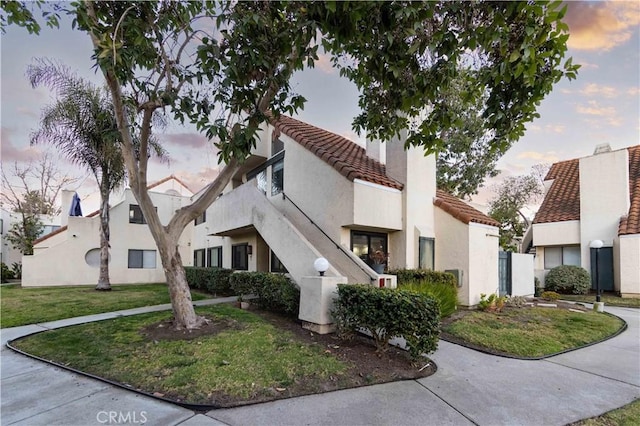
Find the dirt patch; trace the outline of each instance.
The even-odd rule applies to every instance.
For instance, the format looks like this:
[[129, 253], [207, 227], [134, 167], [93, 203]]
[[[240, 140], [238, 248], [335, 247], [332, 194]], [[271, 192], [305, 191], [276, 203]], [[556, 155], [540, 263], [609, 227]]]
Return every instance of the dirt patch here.
[[141, 329], [140, 333], [150, 340], [155, 341], [170, 340], [190, 340], [205, 336], [213, 336], [221, 332], [231, 329], [238, 330], [243, 328], [242, 324], [230, 319], [220, 319], [208, 318], [206, 324], [197, 329], [192, 330], [180, 329], [176, 329], [172, 319], [162, 321], [148, 326]]
[[[329, 353], [349, 365], [349, 369], [338, 377], [321, 378], [308, 377], [301, 381], [297, 381], [284, 388], [262, 389], [251, 396], [250, 400], [237, 398], [214, 390], [208, 397], [211, 405], [218, 407], [231, 407], [286, 398], [395, 381], [422, 378], [434, 374], [437, 368], [433, 361], [425, 359], [415, 366], [406, 351], [393, 347], [381, 355], [376, 353], [374, 344], [371, 339], [359, 336], [350, 340], [340, 340], [333, 334], [321, 335], [302, 328], [301, 322], [273, 313], [256, 309], [252, 306], [250, 310], [278, 328], [291, 332], [299, 342], [319, 346], [324, 352]], [[189, 332], [173, 328], [170, 320], [150, 325], [140, 331], [151, 340], [169, 340], [192, 339], [203, 336], [213, 335], [229, 329], [237, 329], [243, 326], [232, 320], [224, 320], [216, 319], [200, 329]], [[162, 395], [175, 401], [185, 401], [184, 395]]]

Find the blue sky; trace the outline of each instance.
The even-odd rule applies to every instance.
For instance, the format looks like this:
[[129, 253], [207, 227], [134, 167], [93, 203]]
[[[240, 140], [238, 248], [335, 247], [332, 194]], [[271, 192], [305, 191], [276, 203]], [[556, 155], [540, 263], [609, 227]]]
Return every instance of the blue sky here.
[[[502, 176], [527, 173], [532, 165], [542, 162], [552, 162], [590, 155], [597, 144], [608, 143], [615, 149], [640, 144], [640, 2], [569, 2], [566, 20], [570, 27], [569, 56], [582, 66], [577, 80], [560, 82], [539, 107], [541, 118], [528, 125], [526, 135], [513, 146], [499, 162]], [[45, 88], [31, 89], [24, 74], [26, 67], [35, 57], [46, 57], [61, 61], [82, 76], [102, 85], [102, 77], [91, 69], [91, 43], [86, 34], [69, 30], [44, 29], [40, 36], [32, 36], [22, 29], [10, 27], [1, 37], [1, 150], [3, 167], [16, 161], [24, 162], [37, 157], [47, 147], [29, 147], [29, 134], [36, 129], [41, 108], [54, 99]], [[321, 58], [315, 69], [305, 71], [294, 76], [294, 88], [309, 101], [297, 118], [363, 143], [364, 138], [356, 136], [351, 129], [351, 121], [358, 112], [357, 102], [358, 92], [350, 82], [339, 77], [337, 71], [332, 69], [326, 56]], [[151, 182], [173, 173], [196, 189], [208, 182], [217, 166], [217, 159], [206, 139], [189, 128], [171, 124], [162, 137], [171, 156], [170, 165], [154, 164], [148, 175]], [[88, 178], [79, 193], [83, 198], [96, 189]], [[486, 188], [473, 200], [482, 203], [492, 195]], [[487, 188], [500, 180], [500, 176], [486, 183]], [[64, 160], [60, 160], [60, 167], [68, 168]], [[68, 169], [78, 176], [77, 169]]]

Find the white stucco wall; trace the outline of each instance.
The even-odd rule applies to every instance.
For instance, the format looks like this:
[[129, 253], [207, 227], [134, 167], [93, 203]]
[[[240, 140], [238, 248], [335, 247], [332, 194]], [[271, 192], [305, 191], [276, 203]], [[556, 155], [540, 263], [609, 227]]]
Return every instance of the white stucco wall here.
[[469, 232], [469, 296], [466, 305], [476, 305], [480, 300], [480, 293], [488, 294], [498, 293], [499, 281], [498, 255], [499, 249], [499, 230], [495, 227], [474, 223], [468, 224]]
[[392, 261], [396, 267], [417, 268], [419, 263], [419, 237], [435, 238], [435, 217], [433, 201], [436, 193], [435, 155], [425, 156], [422, 148], [412, 147], [404, 150], [404, 142], [406, 135], [402, 134], [400, 140], [394, 140], [386, 144], [386, 171], [389, 176], [404, 184], [402, 205], [403, 221], [403, 230], [392, 235], [390, 239]]
[[581, 224], [579, 220], [575, 220], [573, 221], [568, 221], [548, 223], [533, 224], [533, 245], [537, 247], [542, 246], [567, 245], [573, 245], [580, 244], [580, 230]]
[[589, 245], [592, 240], [603, 240], [605, 247], [611, 247], [616, 237], [620, 218], [628, 213], [630, 205], [629, 190], [629, 178], [628, 149], [616, 150], [618, 151], [607, 152], [580, 159], [579, 164], [580, 186], [580, 238], [581, 244], [582, 266], [590, 272], [590, 252]]
[[435, 213], [436, 230], [435, 237], [435, 269], [441, 271], [449, 269], [457, 269], [462, 270], [463, 274], [462, 285], [458, 290], [458, 302], [463, 305], [469, 305], [469, 274], [470, 270], [469, 247], [469, 233], [466, 225], [440, 209], [436, 208]]
[[[99, 274], [99, 267], [87, 265], [85, 258], [88, 251], [99, 248], [99, 216], [92, 217], [68, 217], [67, 230], [38, 244], [33, 256], [23, 256], [23, 286], [50, 286], [96, 284]], [[126, 190], [123, 202], [110, 209], [110, 280], [112, 284], [161, 282], [165, 281], [164, 272], [155, 243], [146, 224], [129, 224], [129, 204], [138, 204], [130, 190]], [[175, 211], [183, 205], [190, 202], [188, 197], [174, 196], [161, 193], [149, 192], [150, 197], [157, 209], [162, 224], [167, 224]], [[156, 250], [156, 268], [128, 268], [128, 253], [129, 249], [140, 250]], [[185, 265], [192, 264], [193, 253], [190, 246], [193, 224], [189, 224], [178, 243], [181, 257]]]
[[534, 256], [529, 254], [511, 253], [512, 287], [511, 296], [529, 296], [534, 294]]
[[633, 297], [640, 297], [640, 234], [634, 234], [632, 235], [624, 235], [620, 236], [618, 241], [619, 247], [619, 263], [614, 264], [614, 271], [618, 266], [619, 272], [619, 279], [620, 287], [615, 289], [624, 296]]

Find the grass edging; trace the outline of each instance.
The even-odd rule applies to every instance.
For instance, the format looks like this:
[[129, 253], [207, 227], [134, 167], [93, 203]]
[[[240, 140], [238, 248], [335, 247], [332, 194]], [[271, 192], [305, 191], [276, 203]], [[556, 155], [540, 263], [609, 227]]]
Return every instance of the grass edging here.
[[[177, 405], [190, 410], [201, 412], [205, 412], [210, 410], [224, 408], [218, 405], [191, 404], [191, 403], [182, 402], [152, 394], [136, 388], [124, 385], [124, 384], [79, 370], [72, 367], [28, 353], [12, 346], [11, 343], [22, 339], [51, 330], [43, 330], [32, 333], [10, 340], [6, 343], [6, 347], [18, 353], [28, 357], [54, 366], [74, 373], [79, 375], [106, 383], [150, 398]], [[59, 327], [61, 328], [72, 327], [71, 326]]]
[[601, 339], [576, 347], [549, 354], [536, 357], [526, 357], [510, 354], [496, 350], [491, 350], [482, 346], [473, 344], [453, 336], [441, 330], [440, 337], [441, 340], [483, 353], [504, 358], [523, 360], [529, 360], [533, 361], [538, 360], [542, 360], [577, 350], [589, 347], [603, 342], [613, 338], [625, 331], [628, 327], [627, 321], [615, 315], [608, 312], [602, 312], [600, 313], [614, 317], [622, 321], [622, 326], [614, 333]]

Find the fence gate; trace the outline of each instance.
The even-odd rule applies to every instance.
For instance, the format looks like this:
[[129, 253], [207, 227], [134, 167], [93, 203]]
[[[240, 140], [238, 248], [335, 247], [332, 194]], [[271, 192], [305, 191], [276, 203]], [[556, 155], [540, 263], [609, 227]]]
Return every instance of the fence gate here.
[[507, 252], [499, 251], [499, 296], [510, 295], [512, 291], [512, 283], [511, 260], [511, 252]]

